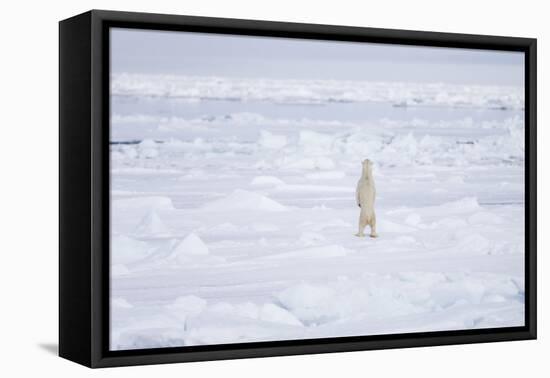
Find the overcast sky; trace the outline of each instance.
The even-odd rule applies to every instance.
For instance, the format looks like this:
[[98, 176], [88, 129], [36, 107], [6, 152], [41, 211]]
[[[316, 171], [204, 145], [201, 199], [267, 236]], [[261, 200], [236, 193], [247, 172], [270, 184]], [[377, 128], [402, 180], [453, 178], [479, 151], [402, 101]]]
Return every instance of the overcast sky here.
[[134, 73], [156, 73], [190, 75], [206, 75], [240, 77], [289, 78], [306, 79], [329, 79], [428, 82], [442, 82], [472, 84], [523, 85], [524, 77], [524, 53], [444, 48], [416, 47], [397, 45], [306, 40], [282, 38], [242, 36], [166, 31], [154, 31], [114, 28], [111, 32], [111, 69], [113, 73], [129, 72]]

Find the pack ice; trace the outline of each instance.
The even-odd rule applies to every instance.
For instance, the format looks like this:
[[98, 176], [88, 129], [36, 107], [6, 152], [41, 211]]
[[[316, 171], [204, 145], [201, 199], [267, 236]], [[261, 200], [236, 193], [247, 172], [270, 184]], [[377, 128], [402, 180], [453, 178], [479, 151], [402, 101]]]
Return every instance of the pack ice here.
[[[425, 84], [243, 79], [117, 74], [112, 80], [113, 100], [111, 163], [111, 346], [113, 350], [261, 341], [518, 326], [524, 324], [524, 152], [523, 95], [519, 88]], [[353, 194], [365, 157], [373, 161], [377, 192], [378, 239], [355, 238], [358, 211]], [[360, 102], [385, 116], [373, 117], [353, 104]], [[167, 115], [167, 109], [184, 109], [177, 114]]]

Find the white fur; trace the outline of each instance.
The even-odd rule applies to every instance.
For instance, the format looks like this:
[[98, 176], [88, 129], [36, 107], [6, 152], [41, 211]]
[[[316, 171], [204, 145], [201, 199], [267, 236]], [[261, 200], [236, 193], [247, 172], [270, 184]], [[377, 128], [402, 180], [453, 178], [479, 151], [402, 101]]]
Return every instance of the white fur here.
[[372, 171], [373, 163], [367, 159], [362, 162], [362, 175], [358, 182], [356, 192], [356, 198], [357, 204], [360, 208], [359, 225], [357, 236], [361, 237], [365, 236], [364, 231], [365, 227], [369, 224], [371, 232], [370, 237], [377, 237], [376, 228], [376, 217], [374, 207], [376, 192]]

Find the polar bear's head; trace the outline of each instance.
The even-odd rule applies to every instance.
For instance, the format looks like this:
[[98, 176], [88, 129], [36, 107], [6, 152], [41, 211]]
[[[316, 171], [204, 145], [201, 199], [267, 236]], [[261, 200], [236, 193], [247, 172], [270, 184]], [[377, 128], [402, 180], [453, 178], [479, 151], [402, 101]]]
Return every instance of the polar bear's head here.
[[364, 159], [362, 163], [363, 167], [368, 167], [366, 168], [372, 169], [373, 165], [373, 162], [371, 160], [367, 159]]
[[366, 159], [362, 161], [363, 175], [368, 175], [372, 174], [373, 162], [368, 159]]

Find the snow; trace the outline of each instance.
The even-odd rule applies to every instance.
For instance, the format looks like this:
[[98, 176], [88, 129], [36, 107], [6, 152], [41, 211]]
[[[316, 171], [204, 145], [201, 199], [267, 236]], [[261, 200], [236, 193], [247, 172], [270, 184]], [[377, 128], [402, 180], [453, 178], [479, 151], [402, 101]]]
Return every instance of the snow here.
[[276, 177], [272, 176], [258, 176], [253, 178], [250, 184], [253, 186], [259, 187], [266, 186], [281, 186], [285, 185], [284, 181]]
[[416, 213], [410, 213], [405, 219], [405, 223], [411, 226], [417, 226], [421, 223], [422, 219], [420, 215]]
[[142, 141], [139, 145], [139, 156], [145, 158], [150, 159], [154, 158], [158, 156], [158, 151], [156, 143], [152, 140], [151, 139], [147, 139]]
[[166, 210], [173, 210], [173, 205], [171, 199], [167, 197], [157, 196], [145, 196], [143, 197], [138, 197], [121, 199], [117, 199], [112, 202], [113, 212], [122, 212], [126, 210], [138, 209], [157, 210], [161, 209]]
[[271, 255], [266, 258], [275, 259], [281, 259], [304, 258], [316, 258], [329, 257], [344, 256], [349, 253], [354, 252], [339, 245], [326, 245], [326, 246], [307, 248], [290, 251], [278, 254]]
[[111, 261], [111, 270], [110, 272], [112, 276], [119, 276], [127, 274], [129, 274], [129, 269], [125, 266], [126, 265], [113, 263], [113, 261]]
[[[194, 77], [162, 75], [115, 74], [112, 81], [111, 214], [111, 349], [127, 349], [480, 328], [519, 326], [524, 324], [524, 162], [523, 92], [521, 88], [454, 85], [442, 83], [383, 83]], [[378, 238], [355, 238], [359, 209], [355, 202], [355, 189], [365, 157], [374, 162]]]
[[318, 244], [321, 244], [326, 241], [326, 239], [322, 234], [315, 232], [303, 232], [300, 236], [299, 240], [302, 244], [306, 246], [310, 246]]
[[503, 219], [499, 216], [491, 213], [489, 212], [476, 212], [467, 219], [469, 223], [474, 225], [479, 224], [499, 224], [503, 223]]
[[146, 243], [124, 235], [121, 235], [112, 237], [111, 242], [111, 248], [118, 252], [111, 255], [111, 263], [119, 267], [114, 271], [118, 274], [123, 274], [127, 271], [123, 264], [142, 259], [148, 256], [151, 252], [149, 245]]
[[326, 171], [324, 172], [319, 172], [309, 173], [305, 175], [306, 178], [312, 180], [336, 180], [343, 179], [345, 176], [345, 172], [337, 171]]

